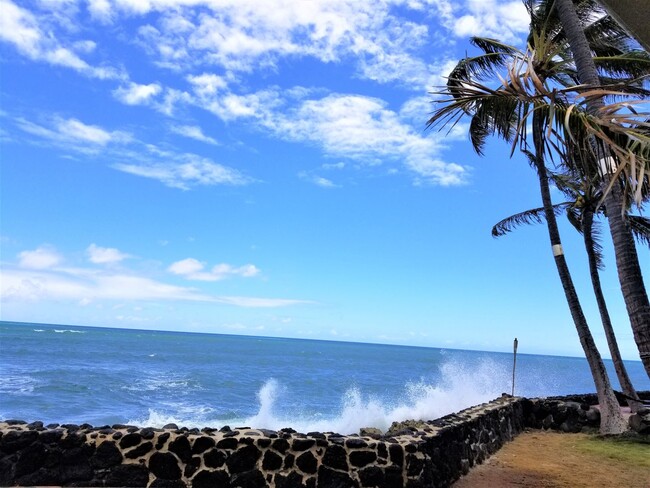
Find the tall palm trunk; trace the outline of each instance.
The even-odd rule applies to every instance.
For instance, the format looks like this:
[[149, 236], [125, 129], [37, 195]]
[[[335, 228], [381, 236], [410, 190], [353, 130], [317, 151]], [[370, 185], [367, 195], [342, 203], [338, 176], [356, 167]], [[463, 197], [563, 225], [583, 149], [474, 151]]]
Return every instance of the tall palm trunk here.
[[539, 115], [536, 112], [533, 116], [533, 138], [535, 149], [535, 162], [550, 241], [556, 265], [574, 323], [594, 380], [599, 402], [601, 414], [600, 434], [619, 434], [627, 430], [627, 424], [622, 416], [618, 402], [613, 392], [606, 369], [591, 334], [574, 286], [562, 248], [558, 226], [553, 209], [547, 172], [543, 158], [543, 130]]
[[632, 412], [636, 412], [642, 405], [640, 400], [631, 382], [621, 356], [602, 289], [599, 274], [596, 253], [594, 252], [593, 227], [593, 221], [594, 215], [592, 210], [587, 206], [582, 213], [582, 227], [585, 247], [587, 252], [591, 279], [601, 319], [609, 349], [618, 379], [624, 394], [628, 397], [626, 401], [630, 407]]
[[[604, 201], [608, 211], [608, 220], [615, 251], [618, 276], [634, 336], [646, 372], [650, 378], [650, 304], [644, 283], [633, 237], [623, 210], [623, 200], [619, 186], [615, 183]], [[581, 83], [596, 86], [600, 84], [597, 70], [593, 61], [587, 40], [576, 13], [572, 0], [555, 0], [558, 14], [571, 49]], [[588, 110], [595, 111], [603, 105], [602, 99], [592, 99], [588, 105]], [[609, 185], [612, 175], [604, 175], [605, 185]]]

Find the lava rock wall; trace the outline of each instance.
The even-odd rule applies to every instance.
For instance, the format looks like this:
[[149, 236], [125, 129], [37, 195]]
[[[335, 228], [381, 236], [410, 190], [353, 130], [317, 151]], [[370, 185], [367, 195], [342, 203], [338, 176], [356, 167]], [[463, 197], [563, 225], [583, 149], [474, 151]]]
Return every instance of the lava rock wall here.
[[47, 425], [8, 420], [0, 423], [0, 486], [111, 486], [184, 488], [231, 487], [323, 488], [370, 487], [393, 488], [446, 487], [492, 454], [527, 427], [577, 431], [585, 427], [598, 427], [598, 411], [582, 402], [504, 397], [433, 421], [395, 423], [385, 435], [373, 429], [363, 429], [361, 435], [344, 436], [334, 433], [298, 433], [291, 429], [275, 431], [248, 428], [190, 429], [169, 425], [159, 429], [120, 425], [93, 427], [89, 425]]

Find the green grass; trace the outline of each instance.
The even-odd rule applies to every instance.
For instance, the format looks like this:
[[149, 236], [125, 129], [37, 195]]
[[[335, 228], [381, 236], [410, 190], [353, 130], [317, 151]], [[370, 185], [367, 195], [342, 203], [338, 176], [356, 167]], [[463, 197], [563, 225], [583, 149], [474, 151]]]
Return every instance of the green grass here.
[[576, 443], [576, 448], [585, 453], [600, 457], [609, 459], [632, 466], [650, 468], [650, 437], [645, 436], [629, 437], [631, 436], [619, 437], [609, 437], [591, 436]]

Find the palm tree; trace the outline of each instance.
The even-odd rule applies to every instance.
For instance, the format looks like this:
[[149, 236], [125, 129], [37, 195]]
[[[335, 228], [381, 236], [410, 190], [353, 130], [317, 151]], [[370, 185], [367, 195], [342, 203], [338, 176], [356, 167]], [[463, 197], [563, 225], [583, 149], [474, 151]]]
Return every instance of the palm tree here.
[[[611, 187], [611, 191], [606, 192], [605, 203], [609, 209], [608, 216], [609, 225], [616, 256], [618, 275], [636, 343], [646, 372], [650, 378], [650, 303], [645, 287], [629, 224], [624, 215], [622, 193], [615, 174], [615, 169], [610, 166], [603, 179], [605, 184]], [[601, 79], [592, 57], [592, 53], [574, 4], [572, 0], [556, 0], [557, 13], [565, 32], [567, 41], [573, 54], [579, 81], [589, 87], [601, 87]], [[601, 96], [589, 97], [588, 110], [594, 113], [603, 108], [604, 102]], [[601, 161], [609, 161], [608, 156], [601, 147], [597, 147]], [[650, 167], [646, 159], [641, 169], [648, 171]]]
[[[602, 139], [610, 139], [606, 131], [594, 117], [575, 109], [578, 105], [568, 101], [571, 89], [549, 89], [546, 81], [550, 78], [565, 85], [572, 80], [564, 46], [553, 43], [553, 38], [546, 35], [546, 25], [534, 23], [538, 18], [531, 15], [533, 19], [531, 33], [534, 49], [525, 53], [497, 41], [486, 39], [473, 39], [474, 43], [483, 49], [484, 56], [462, 60], [451, 73], [445, 93], [453, 98], [440, 101], [445, 105], [436, 111], [429, 120], [428, 126], [454, 124], [465, 115], [470, 115], [470, 136], [474, 147], [480, 155], [487, 136], [494, 134], [513, 142], [513, 152], [517, 144], [531, 155], [531, 161], [537, 172], [545, 217], [556, 265], [565, 293], [571, 314], [595, 382], [602, 414], [601, 429], [602, 433], [620, 433], [626, 428], [600, 355], [591, 335], [568, 269], [551, 200], [545, 158], [557, 145], [549, 141], [551, 135], [558, 137], [564, 126], [570, 129], [563, 139], [575, 138], [571, 132], [582, 131], [583, 135], [577, 140], [586, 140], [585, 134], [593, 134]], [[508, 77], [496, 91], [473, 80], [495, 74], [496, 68], [505, 66], [508, 61]], [[532, 118], [532, 135], [533, 151], [529, 150], [526, 123]], [[557, 115], [561, 112], [568, 124], [559, 124]], [[534, 11], [532, 1], [527, 4], [532, 15]], [[616, 113], [616, 108], [610, 108], [609, 113]]]
[[[598, 205], [602, 197], [599, 191], [594, 192], [594, 186], [582, 178], [583, 189], [579, 189], [579, 182], [574, 178], [568, 178], [564, 175], [550, 175], [556, 185], [570, 200], [554, 205], [554, 211], [556, 215], [565, 211], [569, 221], [577, 231], [582, 234], [588, 259], [591, 280], [607, 342], [619, 383], [632, 412], [636, 412], [642, 405], [630, 379], [622, 359], [601, 285], [599, 271], [602, 266], [601, 246], [598, 241], [599, 231], [594, 220], [594, 215], [604, 211], [604, 207]], [[536, 208], [519, 213], [506, 218], [497, 223], [492, 229], [492, 236], [497, 237], [503, 236], [523, 224], [542, 223], [544, 218], [543, 208]], [[640, 242], [650, 243], [650, 219], [641, 216], [629, 215], [630, 222], [636, 222], [633, 231]]]

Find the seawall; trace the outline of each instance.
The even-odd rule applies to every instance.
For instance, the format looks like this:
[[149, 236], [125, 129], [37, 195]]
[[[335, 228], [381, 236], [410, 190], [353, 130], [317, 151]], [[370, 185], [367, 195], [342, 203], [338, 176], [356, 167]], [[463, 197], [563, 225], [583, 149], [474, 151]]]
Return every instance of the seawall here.
[[407, 422], [396, 424], [385, 435], [368, 428], [359, 435], [344, 436], [334, 433], [298, 433], [290, 429], [275, 431], [248, 428], [194, 429], [181, 428], [171, 425], [164, 429], [143, 428], [121, 425], [94, 427], [87, 425], [47, 425], [14, 421], [0, 422], [0, 485], [117, 486], [150, 487], [238, 487], [317, 488], [374, 487], [391, 488], [446, 487], [497, 450], [527, 427], [546, 428], [575, 432], [585, 427], [599, 427], [599, 414], [586, 396], [551, 400], [504, 397], [429, 422]]

